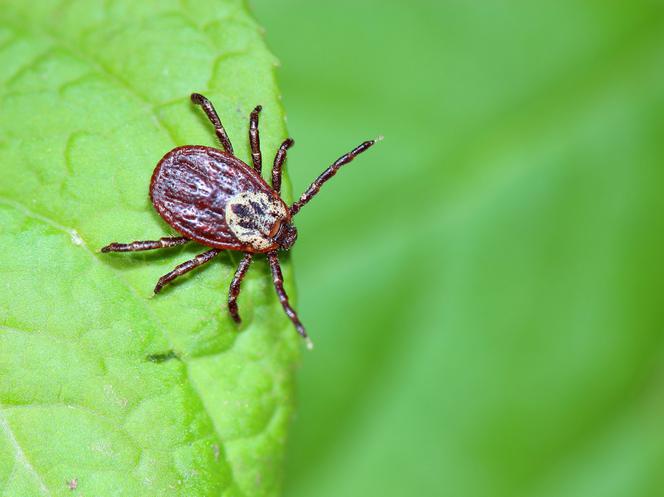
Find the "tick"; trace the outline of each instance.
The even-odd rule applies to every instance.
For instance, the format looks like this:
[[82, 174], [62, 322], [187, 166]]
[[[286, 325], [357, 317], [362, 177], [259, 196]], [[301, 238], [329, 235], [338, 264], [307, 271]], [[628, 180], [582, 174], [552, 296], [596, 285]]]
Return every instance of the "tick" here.
[[149, 192], [152, 203], [159, 215], [182, 236], [163, 237], [154, 241], [136, 241], [129, 243], [112, 243], [102, 248], [101, 252], [124, 252], [150, 250], [182, 245], [194, 240], [210, 249], [179, 265], [159, 279], [154, 289], [155, 295], [176, 278], [210, 261], [223, 250], [236, 250], [244, 253], [230, 286], [227, 305], [230, 315], [237, 324], [241, 322], [237, 304], [242, 281], [256, 254], [265, 254], [269, 263], [276, 292], [285, 312], [311, 349], [311, 343], [305, 329], [291, 305], [283, 285], [283, 278], [278, 255], [278, 250], [290, 250], [297, 238], [297, 232], [292, 219], [319, 191], [322, 185], [338, 172], [340, 168], [371, 147], [377, 140], [366, 141], [338, 159], [322, 173], [292, 205], [288, 206], [280, 196], [282, 169], [288, 150], [294, 143], [290, 137], [283, 142], [276, 153], [273, 164], [271, 186], [261, 177], [262, 165], [258, 124], [261, 105], [257, 106], [249, 116], [249, 138], [253, 166], [248, 165], [235, 156], [231, 142], [212, 103], [202, 95], [195, 93], [190, 96], [193, 103], [201, 106], [214, 128], [223, 149], [204, 146], [190, 145], [174, 148], [159, 161], [152, 175]]

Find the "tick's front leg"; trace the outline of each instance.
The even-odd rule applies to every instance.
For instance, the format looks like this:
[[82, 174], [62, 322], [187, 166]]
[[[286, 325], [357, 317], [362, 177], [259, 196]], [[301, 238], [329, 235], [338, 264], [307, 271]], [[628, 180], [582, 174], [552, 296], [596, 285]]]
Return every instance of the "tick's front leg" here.
[[300, 321], [294, 309], [290, 306], [288, 298], [283, 285], [283, 277], [278, 257], [276, 252], [269, 252], [267, 255], [269, 263], [271, 268], [275, 289], [284, 310], [286, 314], [290, 319], [294, 325], [298, 333], [304, 338], [309, 349], [313, 349], [313, 343], [309, 337], [304, 327]]
[[383, 138], [379, 136], [377, 139], [364, 142], [339, 158], [320, 175], [308, 188], [295, 203], [291, 206], [290, 211], [292, 217], [318, 193], [322, 185], [335, 175], [342, 166], [348, 164], [357, 156], [367, 150], [377, 142]]

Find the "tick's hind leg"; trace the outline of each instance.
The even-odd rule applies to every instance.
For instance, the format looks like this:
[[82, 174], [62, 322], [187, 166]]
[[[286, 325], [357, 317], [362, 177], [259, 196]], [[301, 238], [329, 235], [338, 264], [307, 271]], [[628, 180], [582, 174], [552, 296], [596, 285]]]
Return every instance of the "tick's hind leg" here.
[[240, 285], [253, 259], [253, 254], [246, 253], [238, 266], [238, 267], [230, 286], [228, 297], [228, 308], [231, 316], [236, 323], [240, 323], [241, 321], [238, 310], [237, 301], [240, 291]]
[[140, 251], [171, 247], [184, 244], [190, 241], [188, 238], [182, 237], [163, 237], [155, 241], [136, 241], [129, 243], [112, 243], [102, 248], [101, 247], [101, 252], [121, 252]]
[[212, 103], [207, 98], [202, 95], [194, 92], [191, 96], [192, 102], [201, 106], [208, 118], [214, 126], [218, 138], [224, 148], [230, 155], [234, 155], [233, 147], [217, 113]]
[[170, 272], [160, 278], [154, 289], [155, 294], [159, 293], [164, 286], [176, 278], [208, 262], [222, 251], [219, 249], [212, 249], [196, 256], [196, 257], [177, 266]]
[[276, 252], [271, 252], [267, 254], [269, 263], [271, 268], [274, 286], [279, 299], [285, 312], [294, 325], [298, 333], [304, 338], [309, 349], [313, 349], [313, 343], [308, 336], [304, 327], [300, 321], [294, 309], [290, 306], [288, 298], [283, 285], [283, 277], [278, 257]]

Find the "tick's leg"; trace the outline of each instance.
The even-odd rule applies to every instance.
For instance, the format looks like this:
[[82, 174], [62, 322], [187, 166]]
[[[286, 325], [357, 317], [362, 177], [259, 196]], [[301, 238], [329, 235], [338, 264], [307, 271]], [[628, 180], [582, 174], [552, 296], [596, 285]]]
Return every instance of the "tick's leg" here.
[[170, 272], [160, 278], [154, 289], [155, 294], [159, 293], [164, 286], [176, 278], [208, 262], [222, 251], [219, 249], [212, 249], [196, 256], [196, 257], [177, 266]]
[[272, 172], [272, 188], [278, 193], [280, 193], [281, 186], [282, 168], [283, 164], [286, 159], [286, 152], [294, 143], [293, 139], [289, 138], [282, 143], [275, 156]]
[[291, 207], [290, 210], [292, 217], [317, 194], [323, 184], [336, 174], [337, 171], [344, 165], [352, 161], [355, 157], [368, 149], [375, 144], [377, 140], [372, 140], [364, 142], [348, 153], [342, 156], [338, 159], [320, 175]]
[[232, 318], [236, 323], [240, 323], [241, 321], [238, 310], [237, 301], [240, 291], [240, 285], [253, 259], [253, 254], [246, 253], [238, 266], [230, 286], [228, 298], [228, 308]]
[[101, 252], [121, 252], [140, 251], [171, 247], [184, 244], [190, 241], [188, 238], [182, 237], [163, 237], [155, 241], [136, 241], [129, 243], [112, 243], [102, 248], [101, 247]]
[[271, 268], [274, 286], [279, 299], [285, 312], [294, 325], [298, 333], [305, 339], [308, 348], [313, 348], [313, 344], [308, 336], [304, 327], [300, 321], [294, 309], [290, 306], [288, 298], [283, 285], [283, 277], [278, 257], [276, 252], [271, 252], [267, 254], [269, 263]]
[[259, 104], [251, 113], [250, 118], [249, 137], [251, 148], [253, 165], [260, 175], [262, 170], [262, 160], [260, 148], [260, 142], [258, 125], [259, 123], [259, 114], [262, 108]]
[[194, 92], [191, 96], [192, 102], [201, 106], [207, 116], [214, 126], [218, 138], [224, 148], [230, 155], [234, 155], [233, 147], [217, 113], [212, 103], [207, 98], [202, 95]]

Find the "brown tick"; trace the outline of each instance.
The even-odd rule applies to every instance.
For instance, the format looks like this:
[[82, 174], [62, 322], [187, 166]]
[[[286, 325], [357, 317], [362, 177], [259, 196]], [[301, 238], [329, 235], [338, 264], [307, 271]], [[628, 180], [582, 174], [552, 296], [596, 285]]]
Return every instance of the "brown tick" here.
[[250, 113], [249, 134], [253, 168], [235, 156], [228, 136], [212, 103], [205, 96], [195, 93], [190, 96], [194, 103], [200, 105], [213, 125], [223, 150], [205, 146], [189, 145], [172, 149], [158, 163], [153, 173], [150, 185], [150, 198], [159, 215], [182, 236], [161, 238], [155, 241], [136, 241], [129, 243], [112, 243], [102, 248], [101, 252], [123, 252], [149, 250], [177, 246], [193, 241], [212, 248], [177, 266], [170, 272], [160, 278], [154, 289], [155, 294], [176, 278], [208, 262], [223, 250], [236, 250], [244, 253], [230, 286], [228, 298], [228, 309], [235, 322], [240, 323], [237, 302], [241, 283], [256, 253], [267, 255], [276, 292], [285, 311], [299, 333], [311, 348], [311, 342], [295, 311], [290, 305], [283, 284], [283, 279], [277, 251], [290, 249], [296, 240], [298, 232], [292, 222], [293, 216], [317, 194], [321, 186], [334, 175], [341, 167], [372, 146], [377, 140], [366, 141], [338, 159], [313, 182], [294, 204], [288, 206], [280, 196], [282, 167], [286, 157], [287, 149], [295, 143], [289, 138], [282, 143], [275, 156], [272, 172], [272, 187], [261, 177], [262, 165], [258, 125], [258, 117], [262, 106], [258, 106]]

